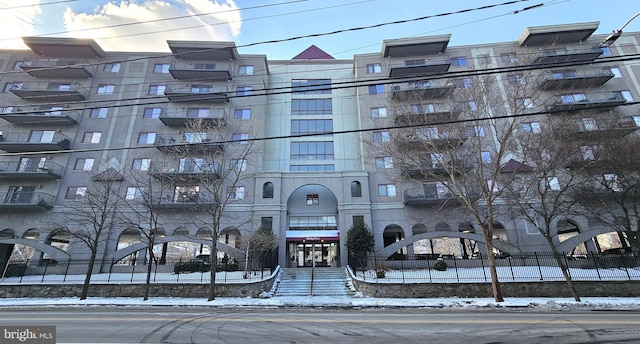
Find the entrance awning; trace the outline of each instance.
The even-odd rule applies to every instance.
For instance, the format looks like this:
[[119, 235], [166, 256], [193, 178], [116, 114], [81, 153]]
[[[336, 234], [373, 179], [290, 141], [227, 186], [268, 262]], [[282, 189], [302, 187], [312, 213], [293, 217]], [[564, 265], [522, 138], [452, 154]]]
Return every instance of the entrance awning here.
[[314, 242], [335, 240], [339, 240], [339, 230], [311, 230], [307, 231], [303, 230], [286, 231], [286, 241], [300, 241]]

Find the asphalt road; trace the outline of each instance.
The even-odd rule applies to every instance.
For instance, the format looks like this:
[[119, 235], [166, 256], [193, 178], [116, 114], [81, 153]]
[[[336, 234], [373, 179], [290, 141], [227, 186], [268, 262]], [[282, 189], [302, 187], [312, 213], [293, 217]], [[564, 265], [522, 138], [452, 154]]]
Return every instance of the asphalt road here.
[[559, 343], [640, 343], [640, 312], [618, 311], [545, 312], [492, 310], [488, 311], [471, 310], [413, 309], [342, 309], [338, 310], [306, 309], [235, 309], [156, 307], [140, 309], [109, 307], [100, 309], [83, 307], [64, 309], [45, 308], [39, 309], [17, 309], [7, 308], [0, 310], [0, 327], [4, 325], [56, 326], [57, 343], [313, 343], [354, 343], [365, 344], [388, 343]]

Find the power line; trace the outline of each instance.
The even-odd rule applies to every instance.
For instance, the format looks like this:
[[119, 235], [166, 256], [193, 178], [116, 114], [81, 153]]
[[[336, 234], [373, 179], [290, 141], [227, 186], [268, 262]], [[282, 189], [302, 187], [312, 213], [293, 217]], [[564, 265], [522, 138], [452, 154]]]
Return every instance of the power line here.
[[[31, 7], [48, 5], [64, 3], [79, 1], [77, 0], [61, 0], [59, 1], [49, 2], [45, 3], [41, 3], [25, 5], [6, 7], [0, 8], [0, 12], [2, 10], [11, 10], [15, 9]], [[7, 40], [5, 39], [0, 39], [1, 40]]]

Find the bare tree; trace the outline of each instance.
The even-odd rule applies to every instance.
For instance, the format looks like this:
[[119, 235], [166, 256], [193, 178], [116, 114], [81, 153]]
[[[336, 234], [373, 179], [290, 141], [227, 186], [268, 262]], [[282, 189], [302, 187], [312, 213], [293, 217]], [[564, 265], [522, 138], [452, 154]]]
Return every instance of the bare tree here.
[[75, 225], [69, 232], [71, 236], [84, 244], [89, 250], [90, 254], [80, 299], [83, 300], [87, 298], [90, 282], [98, 252], [103, 244], [104, 236], [110, 229], [114, 223], [115, 216], [117, 212], [119, 196], [121, 176], [118, 172], [113, 169], [109, 169], [92, 177], [92, 182], [87, 188], [82, 190], [82, 200], [69, 202], [67, 205], [70, 210], [66, 214], [66, 219]]
[[258, 228], [258, 230], [254, 231], [246, 241], [246, 256], [244, 278], [247, 278], [252, 271], [258, 270], [262, 273], [264, 269], [264, 259], [268, 253], [272, 250], [277, 241], [272, 229], [263, 225]]

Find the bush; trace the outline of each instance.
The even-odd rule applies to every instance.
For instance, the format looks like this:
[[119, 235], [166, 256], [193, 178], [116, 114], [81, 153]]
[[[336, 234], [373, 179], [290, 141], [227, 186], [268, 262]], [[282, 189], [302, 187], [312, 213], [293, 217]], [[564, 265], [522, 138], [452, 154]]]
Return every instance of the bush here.
[[438, 261], [434, 266], [434, 269], [438, 271], [446, 271], [448, 266], [447, 266], [446, 262], [442, 261]]
[[181, 273], [202, 272], [206, 272], [210, 270], [210, 264], [200, 261], [195, 260], [191, 260], [191, 261], [175, 263], [174, 268], [174, 273]]

